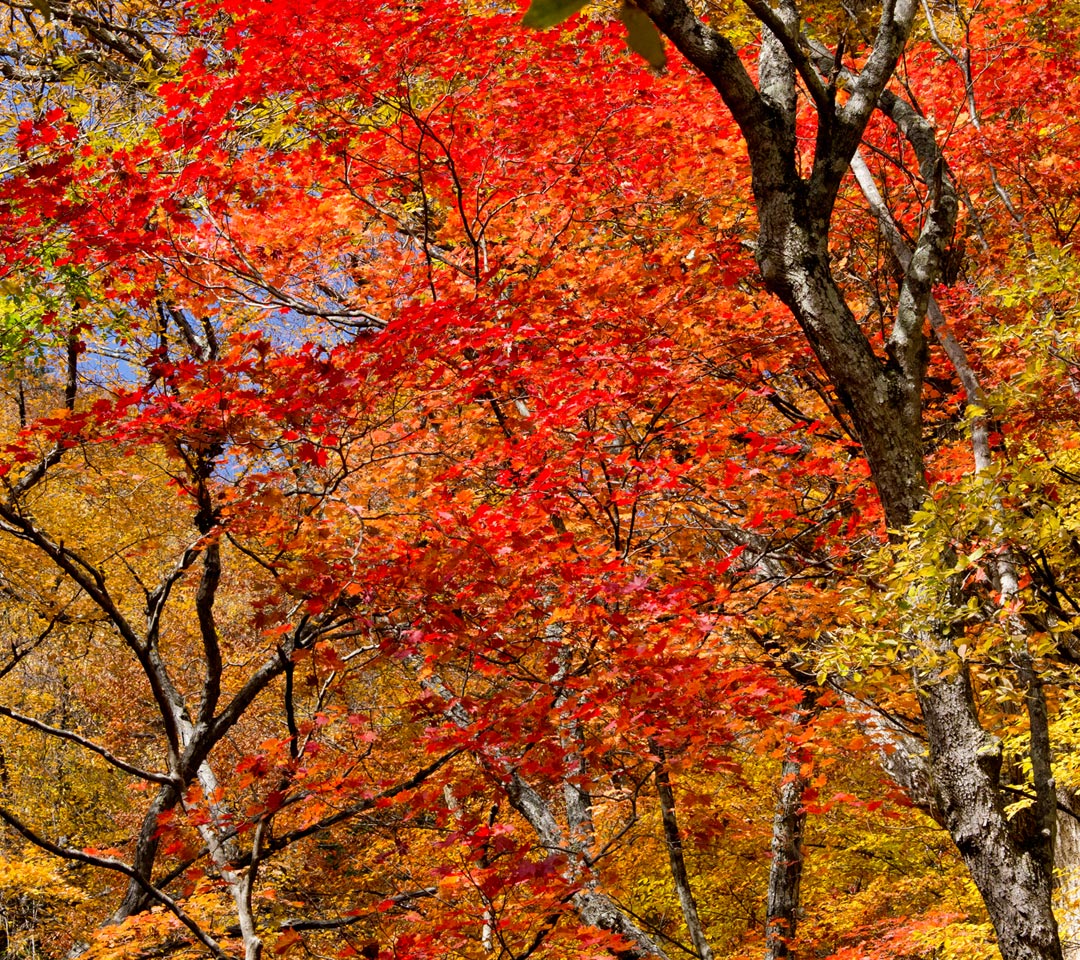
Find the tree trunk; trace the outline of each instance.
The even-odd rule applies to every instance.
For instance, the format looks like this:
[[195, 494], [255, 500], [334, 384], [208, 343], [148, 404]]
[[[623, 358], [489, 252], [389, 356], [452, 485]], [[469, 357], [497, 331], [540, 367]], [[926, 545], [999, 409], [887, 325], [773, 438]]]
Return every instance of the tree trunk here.
[[1063, 957], [1051, 905], [1052, 866], [1042, 854], [1042, 838], [1025, 828], [1026, 819], [1018, 816], [1012, 825], [1005, 815], [1000, 787], [1001, 745], [978, 724], [971, 688], [965, 671], [951, 678], [935, 678], [919, 697], [930, 741], [932, 770], [938, 801], [945, 823], [981, 894], [996, 931], [1001, 952], [1005, 960], [1059, 960]]
[[801, 774], [804, 750], [794, 747], [782, 761], [780, 786], [772, 833], [770, 874], [768, 883], [765, 960], [778, 960], [795, 957], [790, 945], [796, 933], [800, 901], [800, 890], [802, 871], [802, 840], [806, 817], [802, 799], [807, 780]]
[[[1002, 752], [998, 741], [982, 728], [965, 667], [954, 662], [952, 629], [944, 626], [936, 632], [916, 631], [911, 642], [929, 649], [942, 664], [916, 678], [921, 710], [927, 729], [935, 794], [945, 822], [986, 904], [1005, 960], [1060, 960], [1061, 952], [1050, 899], [1052, 866], [1039, 831], [1007, 820], [999, 778]], [[919, 398], [925, 361], [922, 351], [909, 350], [905, 364], [892, 355], [884, 365], [874, 355], [830, 277], [826, 260], [799, 228], [788, 225], [786, 244], [766, 246], [798, 255], [775, 263], [762, 256], [767, 283], [787, 304], [808, 334], [821, 362], [852, 414], [893, 536], [900, 539], [929, 493], [924, 474]]]
[[1057, 886], [1055, 895], [1064, 960], [1080, 960], [1080, 818], [1080, 805], [1075, 794], [1061, 789], [1058, 794], [1059, 809], [1063, 810], [1058, 820], [1055, 850], [1056, 882]]
[[690, 883], [685, 862], [681, 832], [678, 823], [674, 794], [669, 777], [664, 748], [653, 740], [650, 745], [657, 758], [654, 776], [661, 812], [664, 833], [671, 873], [691, 942], [701, 960], [712, 960], [713, 952], [706, 938]]

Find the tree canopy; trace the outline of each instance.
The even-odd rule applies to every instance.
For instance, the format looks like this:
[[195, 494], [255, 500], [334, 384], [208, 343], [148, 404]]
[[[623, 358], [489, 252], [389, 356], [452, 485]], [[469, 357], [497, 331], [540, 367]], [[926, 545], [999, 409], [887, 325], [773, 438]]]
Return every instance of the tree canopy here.
[[1077, 267], [1080, 10], [1069, 2], [558, 0], [502, 5], [470, 1], [0, 0], [0, 352], [0, 822], [0, 914], [5, 955], [106, 960], [171, 957], [560, 958], [1063, 958], [1080, 943], [1080, 467]]

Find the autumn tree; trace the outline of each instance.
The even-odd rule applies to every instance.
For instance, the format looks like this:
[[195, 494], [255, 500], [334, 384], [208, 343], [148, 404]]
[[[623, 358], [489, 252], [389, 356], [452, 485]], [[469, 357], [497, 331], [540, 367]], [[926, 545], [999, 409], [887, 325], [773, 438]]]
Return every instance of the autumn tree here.
[[[870, 468], [892, 538], [911, 547], [922, 538], [922, 513], [931, 494], [923, 410], [931, 337], [926, 318], [935, 285], [945, 277], [955, 238], [960, 201], [958, 183], [935, 129], [909, 88], [892, 84], [922, 8], [914, 2], [887, 2], [871, 10], [834, 18], [794, 2], [745, 4], [762, 26], [756, 78], [726, 33], [680, 0], [644, 0], [639, 6], [687, 60], [709, 80], [740, 127], [750, 159], [758, 224], [756, 258], [766, 285], [793, 312], [851, 420]], [[917, 663], [913, 672], [930, 748], [933, 789], [937, 805], [987, 904], [1004, 957], [1058, 957], [1061, 951], [1050, 901], [1056, 809], [1045, 692], [1035, 662], [1038, 634], [1049, 628], [1016, 615], [1020, 581], [1012, 550], [1004, 538], [996, 547], [992, 575], [1002, 606], [1003, 639], [1022, 688], [1028, 719], [1028, 755], [1037, 799], [1028, 816], [1010, 819], [1001, 777], [1002, 741], [982, 720], [968, 665], [954, 659], [962, 617], [939, 605], [937, 616], [911, 619], [908, 638]], [[896, 249], [901, 276], [889, 312], [890, 328], [878, 342], [855, 317], [849, 294], [835, 272], [832, 239], [838, 199], [849, 168], [859, 172], [858, 150], [876, 111], [895, 125], [902, 150], [911, 154], [925, 196], [909, 249]], [[536, 3], [528, 15], [537, 21], [561, 17], [570, 8]], [[957, 579], [947, 588], [953, 604], [961, 608], [967, 600]], [[983, 450], [976, 449], [977, 470], [990, 470]], [[964, 358], [954, 356], [960, 376], [972, 374]], [[948, 57], [964, 62], [933, 33]], [[990, 518], [990, 528], [1003, 532], [1003, 520]], [[804, 129], [812, 136], [813, 149], [803, 147]], [[917, 595], [927, 588], [915, 582], [909, 588]], [[969, 402], [979, 404], [982, 395], [972, 391]], [[937, 557], [949, 565], [948, 548]]]
[[[657, 754], [722, 747], [791, 696], [781, 682], [702, 649], [702, 627], [683, 630], [745, 545], [719, 537], [679, 592], [642, 580], [640, 563], [659, 558], [690, 513], [662, 495], [676, 464], [668, 401], [657, 405], [641, 385], [671, 371], [641, 345], [672, 351], [663, 296], [643, 325], [619, 329], [624, 304], [603, 303], [613, 318], [576, 339], [553, 332], [576, 319], [578, 308], [558, 309], [569, 275], [551, 254], [573, 239], [588, 258], [596, 229], [628, 228], [635, 202], [641, 229], [626, 250], [663, 262], [653, 245], [655, 210], [683, 203], [653, 180], [624, 208], [609, 180], [642, 160], [612, 116], [629, 119], [637, 66], [616, 64], [611, 82], [622, 103], [581, 104], [569, 85], [564, 100], [578, 122], [560, 142], [577, 147], [576, 164], [596, 180], [595, 196], [567, 178], [557, 149], [536, 191], [531, 137], [505, 119], [536, 110], [528, 60], [499, 53], [467, 82], [457, 61], [405, 60], [420, 24], [400, 25], [395, 13], [367, 25], [382, 44], [382, 61], [307, 63], [322, 73], [297, 92], [291, 71], [298, 49], [276, 19], [233, 10], [236, 22], [215, 53], [199, 48], [138, 123], [148, 140], [97, 144], [63, 108], [46, 109], [18, 126], [13, 146], [26, 170], [5, 185], [17, 218], [8, 255], [28, 268], [58, 308], [38, 316], [34, 333], [78, 312], [78, 327], [63, 344], [62, 409], [12, 426], [5, 533], [35, 550], [21, 577], [45, 598], [43, 608], [78, 606], [65, 626], [129, 688], [149, 690], [126, 708], [125, 731], [104, 721], [108, 702], [80, 683], [78, 701], [93, 704], [79, 733], [14, 701], [4, 714], [17, 725], [77, 747], [139, 782], [148, 797], [121, 845], [82, 835], [50, 838], [16, 795], [3, 810], [8, 827], [55, 856], [127, 878], [103, 945], [119, 949], [136, 937], [190, 938], [216, 956], [238, 935], [247, 957], [259, 956], [266, 918], [277, 915], [281, 950], [301, 931], [346, 930], [346, 919], [284, 916], [260, 900], [258, 880], [311, 837], [333, 831], [408, 798], [409, 819], [436, 816], [470, 855], [462, 870], [439, 864], [442, 910], [428, 928], [398, 933], [414, 952], [481, 932], [468, 906], [483, 903], [485, 938], [524, 949], [632, 941], [643, 956], [661, 949], [605, 892], [601, 868], [636, 823], [642, 792], [658, 773], [671, 811], [670, 771]], [[513, 290], [542, 275], [531, 302], [550, 302], [553, 327], [517, 315], [505, 346], [498, 320]], [[482, 828], [466, 800], [481, 790], [500, 798], [537, 837], [518, 841], [498, 819]], [[255, 331], [252, 315], [281, 308], [321, 341], [299, 348]], [[400, 732], [398, 761], [381, 769], [367, 747], [383, 724]], [[429, 896], [427, 865], [419, 883], [379, 892], [388, 911]], [[440, 792], [416, 790], [466, 754], [476, 763]], [[734, 243], [702, 249], [707, 270], [739, 270]], [[360, 27], [329, 10], [307, 27], [337, 34]], [[312, 758], [340, 751], [366, 771], [338, 779], [336, 765]], [[392, 705], [383, 698], [403, 669], [414, 700]], [[356, 713], [363, 689], [379, 689], [378, 721]], [[310, 217], [319, 230], [281, 239], [281, 223]], [[87, 268], [77, 297], [52, 268]], [[127, 498], [134, 515], [114, 507], [125, 482], [137, 482], [147, 497]], [[509, 888], [527, 882], [540, 904], [524, 910]], [[422, 25], [432, 39], [453, 21], [436, 9]], [[678, 412], [693, 422], [690, 406], [723, 402], [705, 389]], [[698, 358], [675, 351], [672, 361], [690, 378]], [[251, 53], [237, 62], [223, 57], [243, 37]], [[513, 94], [494, 115], [488, 98], [504, 89]], [[235, 743], [244, 755], [235, 765], [218, 759]], [[278, 177], [279, 163], [291, 164], [300, 182]], [[585, 924], [565, 930], [566, 904]], [[643, 711], [655, 718], [644, 731], [631, 724]], [[694, 719], [690, 737], [677, 730], [677, 718]], [[253, 102], [265, 116], [244, 126]], [[600, 787], [609, 812], [592, 808]], [[731, 695], [710, 707], [704, 692]]]
[[[883, 751], [887, 768], [952, 832], [989, 906], [1006, 957], [1056, 955], [1049, 901], [1053, 814], [1048, 713], [1038, 636], [1063, 621], [1069, 549], [1013, 505], [1028, 493], [981, 486], [996, 439], [986, 408], [972, 409], [969, 441], [962, 401], [992, 403], [977, 378], [1003, 373], [956, 350], [994, 294], [952, 298], [935, 283], [957, 272], [959, 196], [987, 186], [948, 162], [921, 107], [940, 92], [979, 105], [958, 6], [918, 25], [914, 3], [852, 12], [758, 4], [699, 16], [667, 0], [577, 22], [573, 38], [517, 30], [518, 12], [462, 10], [456, 2], [345, 11], [333, 3], [229, 3], [190, 7], [13, 6], [8, 72], [24, 112], [5, 140], [14, 168], [1, 184], [8, 336], [26, 388], [12, 386], [0, 521], [16, 591], [6, 598], [33, 628], [13, 650], [3, 715], [26, 736], [82, 752], [109, 794], [95, 819], [56, 805], [80, 829], [50, 836], [16, 781], [0, 808], [20, 842], [121, 877], [95, 950], [245, 953], [327, 946], [364, 955], [655, 955], [738, 951], [740, 923], [766, 933], [773, 956], [787, 950], [799, 916], [799, 832], [836, 829], [845, 806], [876, 816], [883, 800], [827, 799], [831, 750]], [[646, 12], [713, 87], [676, 61], [659, 77], [623, 54], [622, 35], [657, 66], [664, 52]], [[1020, 611], [1035, 544], [1054, 555], [1041, 600]], [[57, 660], [52, 638], [107, 667], [110, 681], [79, 675]], [[1022, 221], [1018, 173], [999, 159], [990, 170]], [[46, 684], [58, 676], [82, 709], [54, 717]], [[770, 915], [756, 916], [764, 891], [770, 830], [777, 850]], [[1036, 193], [1033, 205], [1066, 237], [1068, 209]], [[537, 4], [529, 22], [553, 23], [582, 5]], [[1002, 234], [972, 214], [972, 234], [991, 251]], [[836, 924], [811, 915], [806, 926], [830, 943]], [[716, 876], [732, 863], [742, 872], [726, 895]], [[784, 763], [779, 810], [766, 771]], [[932, 744], [932, 776], [920, 761], [922, 733]], [[1021, 697], [987, 692], [1019, 677]], [[913, 861], [888, 851], [892, 879]], [[981, 473], [963, 481], [972, 441]], [[1032, 757], [1034, 804], [1019, 759]]]

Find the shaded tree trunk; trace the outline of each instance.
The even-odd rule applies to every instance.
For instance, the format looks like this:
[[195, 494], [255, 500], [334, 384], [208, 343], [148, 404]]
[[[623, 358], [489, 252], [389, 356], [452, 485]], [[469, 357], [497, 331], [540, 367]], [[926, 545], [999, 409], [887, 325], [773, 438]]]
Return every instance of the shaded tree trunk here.
[[712, 960], [713, 955], [711, 947], [706, 938], [690, 883], [686, 867], [681, 833], [678, 823], [674, 793], [667, 768], [665, 752], [659, 743], [651, 742], [651, 748], [657, 758], [654, 776], [660, 805], [665, 840], [671, 873], [684, 918], [693, 946], [701, 960]]
[[1080, 804], [1076, 795], [1070, 791], [1060, 790], [1058, 794], [1058, 802], [1063, 811], [1058, 822], [1055, 850], [1056, 882], [1055, 900], [1059, 917], [1063, 956], [1067, 960], [1080, 960], [1080, 818]]
[[766, 939], [765, 960], [779, 960], [794, 956], [790, 944], [796, 934], [800, 902], [800, 890], [803, 864], [802, 841], [806, 818], [803, 802], [803, 793], [807, 784], [802, 774], [803, 750], [794, 747], [782, 761], [780, 786], [773, 824], [771, 847], [771, 862], [767, 894]]

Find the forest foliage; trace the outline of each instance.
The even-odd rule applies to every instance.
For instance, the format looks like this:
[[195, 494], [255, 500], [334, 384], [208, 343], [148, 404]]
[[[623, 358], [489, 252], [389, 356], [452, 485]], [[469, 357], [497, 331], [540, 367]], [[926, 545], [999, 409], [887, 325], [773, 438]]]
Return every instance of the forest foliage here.
[[[1076, 354], [1080, 13], [1071, 2], [925, 0], [827, 211], [827, 270], [882, 370], [901, 364], [894, 333], [946, 194], [959, 199], [916, 319], [925, 348], [917, 418], [926, 495], [897, 529], [859, 410], [768, 273], [762, 176], [746, 134], [711, 82], [663, 36], [676, 1], [504, 4], [451, 0], [331, 3], [326, 0], [2, 0], [0, 147], [0, 784], [0, 936], [6, 957], [510, 957], [992, 957], [1007, 937], [940, 783], [948, 744], [933, 733], [933, 691], [964, 688], [985, 741], [971, 770], [993, 767], [993, 806], [1017, 847], [1054, 867], [1059, 951], [1080, 938], [1080, 801], [1080, 634], [1080, 357]], [[685, 8], [727, 43], [754, 83], [768, 85], [769, 22], [796, 12], [792, 176], [809, 185], [833, 122], [855, 100], [900, 1], [708, 3]], [[941, 157], [926, 168], [914, 129], [928, 129]]]

